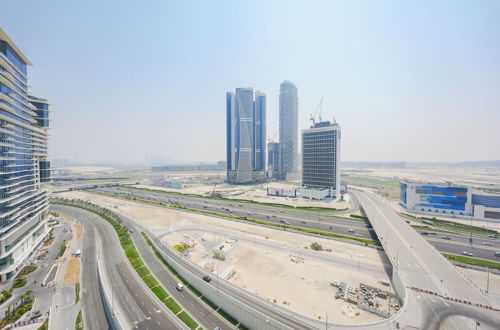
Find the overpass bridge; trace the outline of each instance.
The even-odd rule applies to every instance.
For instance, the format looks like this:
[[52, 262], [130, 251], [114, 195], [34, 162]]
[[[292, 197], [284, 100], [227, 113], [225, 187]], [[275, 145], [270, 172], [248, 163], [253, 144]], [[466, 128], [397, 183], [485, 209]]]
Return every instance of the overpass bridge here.
[[479, 290], [469, 281], [447, 260], [400, 216], [391, 207], [389, 202], [371, 192], [352, 191], [369, 220], [393, 266], [393, 284], [396, 291], [404, 301], [402, 309], [386, 323], [388, 328], [396, 329], [498, 329], [500, 322], [500, 309], [486, 293]]

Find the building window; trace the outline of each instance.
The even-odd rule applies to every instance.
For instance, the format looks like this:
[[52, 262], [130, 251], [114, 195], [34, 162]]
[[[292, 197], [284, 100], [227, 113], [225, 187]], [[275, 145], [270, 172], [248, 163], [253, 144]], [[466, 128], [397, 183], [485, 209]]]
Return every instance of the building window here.
[[424, 211], [424, 208], [421, 208], [421, 211]]

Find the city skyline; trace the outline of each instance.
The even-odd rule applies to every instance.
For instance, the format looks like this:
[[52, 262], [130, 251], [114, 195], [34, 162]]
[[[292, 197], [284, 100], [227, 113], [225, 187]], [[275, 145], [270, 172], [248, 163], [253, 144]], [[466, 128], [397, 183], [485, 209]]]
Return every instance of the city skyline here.
[[[500, 80], [498, 22], [499, 4], [494, 2], [469, 3], [441, 2], [392, 4], [388, 2], [348, 4], [324, 2], [311, 4], [289, 3], [284, 7], [276, 3], [258, 2], [243, 15], [229, 16], [221, 14], [226, 10], [242, 13], [243, 4], [200, 3], [194, 11], [187, 5], [151, 2], [148, 7], [132, 3], [115, 6], [111, 3], [99, 3], [99, 13], [94, 10], [97, 3], [31, 2], [3, 1], [0, 17], [4, 29], [37, 65], [30, 70], [34, 94], [46, 96], [53, 104], [54, 113], [50, 152], [52, 158], [92, 162], [143, 162], [148, 159], [188, 162], [224, 160], [224, 104], [220, 94], [236, 86], [258, 86], [267, 93], [268, 137], [272, 138], [278, 131], [279, 83], [288, 79], [300, 87], [298, 126], [302, 130], [310, 125], [309, 118], [322, 96], [325, 100], [323, 118], [331, 120], [335, 117], [344, 124], [343, 157], [346, 161], [455, 161], [500, 159], [500, 151], [495, 147], [500, 136], [494, 125], [500, 120]], [[140, 40], [137, 47], [130, 47], [130, 40]], [[111, 136], [107, 130], [111, 125], [116, 129]], [[445, 148], [440, 141], [445, 134], [447, 143]], [[186, 137], [181, 142], [174, 138], [182, 134]], [[202, 147], [198, 142], [202, 136], [206, 143]], [[23, 16], [10, 14], [23, 11]], [[292, 24], [299, 20], [308, 24]], [[199, 97], [192, 97], [195, 90]]]

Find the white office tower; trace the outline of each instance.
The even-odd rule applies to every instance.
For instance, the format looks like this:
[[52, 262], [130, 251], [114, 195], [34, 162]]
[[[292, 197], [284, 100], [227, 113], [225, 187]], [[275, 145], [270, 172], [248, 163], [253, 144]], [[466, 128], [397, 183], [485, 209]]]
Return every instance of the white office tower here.
[[328, 198], [338, 199], [340, 196], [340, 152], [341, 130], [340, 126], [335, 122], [324, 121], [315, 124], [308, 129], [302, 130], [302, 187], [301, 191], [302, 197], [313, 199], [321, 199]]
[[25, 262], [33, 252], [42, 242], [49, 232], [49, 228], [47, 224], [48, 208], [48, 192], [44, 187], [44, 183], [50, 180], [50, 164], [47, 159], [48, 104], [46, 100], [28, 95], [27, 65], [32, 65], [29, 61], [6, 34], [0, 28], [0, 282], [4, 282], [12, 278], [23, 267]]

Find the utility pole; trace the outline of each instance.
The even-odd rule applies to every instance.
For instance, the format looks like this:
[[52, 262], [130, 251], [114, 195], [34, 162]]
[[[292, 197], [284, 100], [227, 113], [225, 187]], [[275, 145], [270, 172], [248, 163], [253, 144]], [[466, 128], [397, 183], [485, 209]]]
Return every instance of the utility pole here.
[[219, 293], [219, 273], [218, 268], [219, 270], [219, 266], [217, 263], [217, 296]]
[[486, 292], [489, 293], [489, 276], [490, 270], [489, 272], [489, 267], [487, 267], [487, 285]]

